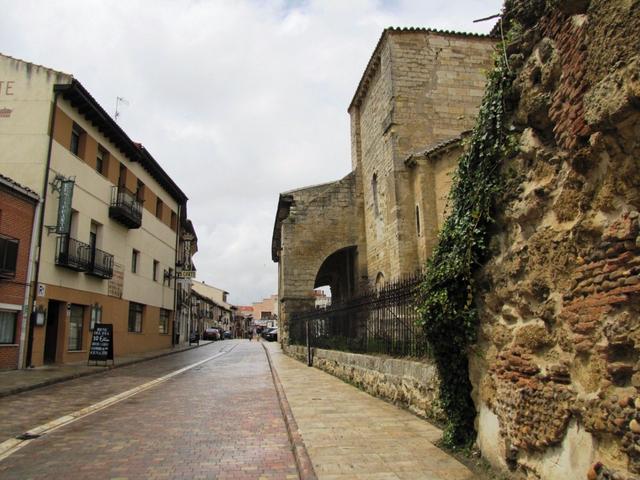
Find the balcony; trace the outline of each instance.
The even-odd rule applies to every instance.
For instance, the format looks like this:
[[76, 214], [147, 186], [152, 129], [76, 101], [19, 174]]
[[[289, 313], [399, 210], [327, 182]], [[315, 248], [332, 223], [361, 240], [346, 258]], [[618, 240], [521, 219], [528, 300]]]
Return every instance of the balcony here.
[[93, 255], [90, 255], [90, 263], [89, 268], [86, 273], [104, 279], [110, 279], [113, 275], [113, 262], [114, 256], [108, 253], [98, 249], [94, 249]]
[[130, 229], [135, 229], [140, 228], [142, 221], [142, 204], [133, 193], [128, 190], [123, 186], [113, 186], [111, 194], [111, 201], [109, 209], [109, 216], [123, 225]]
[[91, 264], [91, 248], [88, 244], [81, 242], [66, 235], [62, 235], [57, 238], [56, 247], [56, 256], [55, 261], [56, 265], [71, 269], [77, 271], [89, 271]]

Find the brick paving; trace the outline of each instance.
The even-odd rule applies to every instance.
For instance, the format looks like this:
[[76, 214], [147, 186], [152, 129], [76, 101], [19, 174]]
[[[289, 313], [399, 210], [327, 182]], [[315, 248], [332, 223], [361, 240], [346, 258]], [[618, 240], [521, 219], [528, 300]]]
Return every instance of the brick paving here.
[[277, 344], [267, 344], [294, 417], [319, 480], [470, 480], [475, 477], [466, 467], [433, 444], [441, 437], [441, 431], [427, 422], [406, 411], [371, 396], [326, 373], [284, 355]]
[[[0, 463], [0, 479], [84, 478], [137, 479], [297, 479], [298, 475], [273, 383], [262, 347], [256, 342], [232, 341], [170, 357], [197, 355], [208, 350], [201, 358], [212, 354], [215, 346], [236, 344], [236, 348], [229, 353], [177, 376], [158, 386], [35, 440]], [[153, 361], [130, 368], [130, 377], [137, 378], [137, 384], [144, 383], [148, 377], [160, 376], [160, 372], [140, 367], [157, 361]], [[40, 390], [48, 390], [58, 387], [64, 390], [49, 392], [49, 398], [60, 405], [71, 399], [68, 382]], [[125, 379], [108, 378], [113, 390], [123, 391]], [[0, 400], [0, 409], [13, 396]], [[104, 376], [122, 373], [115, 370]], [[181, 367], [173, 364], [171, 371]], [[34, 395], [35, 391], [23, 395]]]
[[[113, 367], [110, 361], [108, 367], [103, 366], [89, 365], [84, 361], [79, 363], [47, 365], [31, 369], [11, 370], [0, 370], [0, 397], [9, 395], [76, 378], [101, 373]], [[133, 364], [195, 348], [195, 346], [183, 344], [169, 348], [121, 356], [117, 356], [114, 361], [115, 366], [119, 367]], [[200, 341], [200, 347], [212, 342], [206, 341]]]
[[107, 370], [103, 373], [59, 383], [22, 393], [0, 398], [0, 442], [24, 432], [28, 429], [98, 402], [113, 395], [117, 394], [212, 355], [224, 348], [228, 349], [235, 341], [227, 341], [213, 343], [202, 347], [115, 369]]

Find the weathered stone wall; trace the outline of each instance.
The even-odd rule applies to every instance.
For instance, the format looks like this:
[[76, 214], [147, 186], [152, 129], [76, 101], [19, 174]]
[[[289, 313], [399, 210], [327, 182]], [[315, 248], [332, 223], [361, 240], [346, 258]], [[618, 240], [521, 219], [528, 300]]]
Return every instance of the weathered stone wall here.
[[461, 139], [457, 139], [451, 144], [444, 144], [419, 154], [412, 155], [406, 162], [409, 174], [409, 182], [414, 205], [414, 230], [416, 230], [416, 240], [418, 260], [418, 265], [425, 265], [437, 243], [438, 233], [442, 226], [445, 218], [449, 192], [462, 150]]
[[[519, 18], [526, 31], [508, 49], [510, 65], [518, 72], [513, 93], [514, 124], [519, 134], [520, 152], [503, 170], [515, 186], [499, 208], [489, 261], [478, 276], [481, 328], [476, 350], [469, 355], [477, 412], [478, 442], [485, 456], [496, 465], [525, 473], [530, 478], [556, 479], [577, 478], [636, 478], [640, 473], [640, 242], [638, 221], [640, 206], [640, 2], [628, 0], [555, 1], [535, 24], [531, 18]], [[509, 1], [510, 6], [520, 7], [527, 2]]]
[[[421, 265], [418, 249], [419, 242], [415, 220], [415, 201], [411, 194], [411, 178], [403, 162], [409, 155], [428, 146], [458, 135], [473, 125], [484, 87], [486, 70], [490, 67], [494, 39], [461, 34], [448, 34], [422, 30], [399, 30], [389, 29], [375, 52], [365, 76], [368, 80], [365, 88], [361, 86], [356, 96], [360, 100], [351, 106], [352, 148], [356, 148], [355, 162], [357, 170], [361, 173], [365, 209], [364, 213], [367, 244], [366, 257], [371, 283], [380, 271], [388, 280], [414, 271]], [[377, 209], [373, 183], [374, 174], [377, 180]], [[432, 203], [423, 206], [428, 210], [436, 208]]]
[[[313, 366], [320, 369], [356, 386], [370, 394], [401, 406], [422, 417], [438, 421], [443, 419], [443, 415], [438, 403], [439, 382], [435, 366], [428, 362], [389, 358], [313, 348]], [[307, 351], [305, 347], [291, 345], [285, 347], [285, 353], [303, 362], [307, 363]]]
[[291, 312], [314, 309], [313, 291], [317, 274], [324, 260], [336, 251], [346, 247], [357, 246], [361, 243], [361, 222], [359, 215], [361, 207], [357, 190], [355, 174], [351, 173], [341, 180], [327, 184], [296, 190], [280, 195], [289, 198], [291, 203], [286, 217], [280, 223], [279, 278], [280, 319], [284, 338], [286, 338], [287, 322]]

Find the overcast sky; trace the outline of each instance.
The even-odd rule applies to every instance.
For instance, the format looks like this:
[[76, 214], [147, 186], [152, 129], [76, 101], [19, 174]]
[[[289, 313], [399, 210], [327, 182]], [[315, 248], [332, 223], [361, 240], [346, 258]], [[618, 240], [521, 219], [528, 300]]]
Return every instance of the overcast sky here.
[[118, 95], [127, 99], [130, 105], [121, 107], [119, 123], [133, 140], [141, 142], [189, 197], [188, 211], [198, 234], [199, 251], [195, 258], [199, 279], [230, 292], [230, 302], [245, 305], [277, 292], [277, 265], [271, 262], [271, 237], [279, 192], [342, 178], [350, 169], [348, 104], [384, 27], [427, 27], [487, 33], [493, 22], [473, 24], [472, 20], [498, 13], [503, 0], [58, 0], [0, 0], [0, 49], [2, 53], [73, 74], [112, 115]]

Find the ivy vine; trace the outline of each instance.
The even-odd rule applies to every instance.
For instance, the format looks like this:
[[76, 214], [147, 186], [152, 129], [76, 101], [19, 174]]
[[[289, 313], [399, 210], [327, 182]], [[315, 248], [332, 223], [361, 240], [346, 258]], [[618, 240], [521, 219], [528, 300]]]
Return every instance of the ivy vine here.
[[505, 97], [514, 79], [499, 45], [493, 70], [489, 73], [485, 92], [476, 123], [464, 153], [461, 157], [449, 198], [451, 210], [439, 235], [439, 241], [427, 266], [425, 277], [420, 287], [418, 306], [421, 325], [431, 346], [440, 378], [440, 400], [447, 417], [447, 425], [443, 434], [443, 442], [450, 447], [470, 446], [475, 439], [474, 421], [476, 413], [472, 399], [467, 356], [469, 347], [475, 340], [478, 326], [478, 313], [474, 304], [474, 274], [487, 255], [489, 238], [488, 230], [492, 222], [491, 212], [496, 199], [504, 189], [500, 171], [501, 162], [513, 151], [508, 130], [505, 125], [506, 105]]

